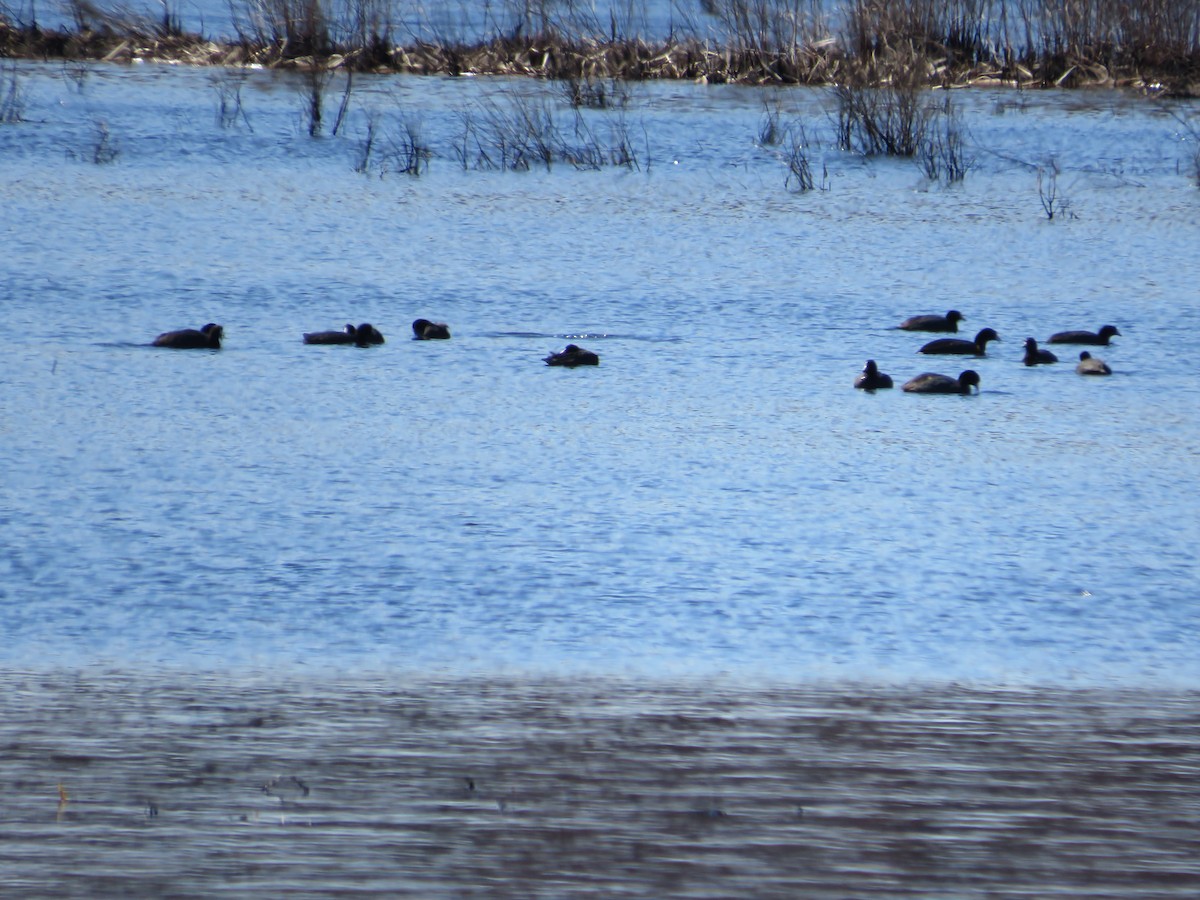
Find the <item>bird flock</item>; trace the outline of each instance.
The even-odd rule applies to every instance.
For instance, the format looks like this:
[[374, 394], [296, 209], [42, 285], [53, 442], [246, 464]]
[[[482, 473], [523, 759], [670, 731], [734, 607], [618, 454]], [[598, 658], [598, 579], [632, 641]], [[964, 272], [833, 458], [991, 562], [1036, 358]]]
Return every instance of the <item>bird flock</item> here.
[[[901, 390], [911, 393], [967, 395], [980, 390], [980, 373], [967, 368], [956, 377], [930, 372], [920, 374], [903, 383]], [[994, 329], [985, 326], [971, 340], [955, 337], [936, 338], [923, 345], [916, 351], [924, 355], [986, 357], [989, 342], [1002, 340]], [[303, 333], [303, 343], [314, 345], [353, 345], [361, 347], [383, 344], [385, 340], [381, 332], [370, 323], [348, 324], [343, 329]], [[222, 325], [209, 323], [198, 329], [185, 329], [163, 333], [154, 339], [153, 346], [177, 349], [220, 349], [224, 333]], [[958, 324], [966, 319], [959, 311], [951, 309], [944, 315], [917, 315], [904, 320], [896, 327], [906, 331], [932, 333], [958, 333]], [[1077, 330], [1054, 333], [1048, 340], [1048, 344], [1108, 346], [1111, 338], [1122, 334], [1114, 325], [1106, 324], [1095, 332]], [[546, 365], [571, 368], [599, 365], [599, 354], [573, 344], [543, 358]], [[855, 388], [871, 392], [894, 387], [893, 379], [879, 369], [875, 359], [870, 359], [854, 381]], [[412, 324], [414, 340], [448, 340], [451, 336], [448, 325], [419, 317]], [[1024, 341], [1024, 366], [1056, 364], [1059, 358], [1051, 351], [1040, 347], [1033, 337]], [[1088, 376], [1110, 375], [1112, 370], [1104, 361], [1085, 350], [1080, 352], [1076, 373]]]
[[[366, 347], [385, 343], [385, 338], [379, 330], [369, 323], [355, 325], [348, 323], [343, 329], [303, 333], [303, 343], [311, 345], [351, 345]], [[198, 329], [184, 329], [162, 333], [152, 341], [152, 346], [176, 349], [220, 349], [224, 333], [222, 325], [209, 323]], [[595, 366], [599, 364], [599, 354], [569, 343], [563, 350], [555, 352], [544, 358], [545, 365], [571, 368], [582, 366]], [[448, 325], [419, 317], [412, 324], [414, 340], [448, 340], [451, 336]]]
[[[979, 391], [980, 377], [977, 371], [967, 368], [956, 377], [930, 372], [922, 373], [905, 382], [901, 388], [904, 392], [916, 393], [964, 395]], [[917, 352], [928, 355], [986, 356], [988, 342], [1002, 340], [993, 328], [982, 328], [971, 341], [960, 338], [938, 338], [925, 343]], [[958, 333], [958, 323], [966, 320], [958, 310], [951, 309], [944, 315], [918, 315], [906, 319], [897, 326], [901, 330], [917, 332]], [[1108, 346], [1111, 338], [1122, 334], [1114, 325], [1106, 324], [1096, 332], [1081, 330], [1058, 332], [1049, 337], [1047, 344]], [[875, 360], [870, 358], [854, 382], [855, 388], [871, 392], [894, 387], [893, 378], [880, 370]], [[1024, 365], [1032, 366], [1058, 363], [1058, 357], [1048, 349], [1040, 348], [1034, 338], [1030, 337], [1024, 341]], [[1104, 360], [1092, 356], [1089, 351], [1081, 351], [1076, 369], [1077, 374], [1089, 376], [1110, 375], [1112, 371]]]

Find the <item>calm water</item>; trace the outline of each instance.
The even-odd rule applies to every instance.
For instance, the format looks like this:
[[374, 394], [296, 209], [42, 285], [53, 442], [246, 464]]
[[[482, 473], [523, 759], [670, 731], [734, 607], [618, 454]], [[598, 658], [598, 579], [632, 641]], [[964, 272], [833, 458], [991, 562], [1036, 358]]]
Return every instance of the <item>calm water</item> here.
[[[1111, 94], [956, 93], [976, 164], [961, 186], [931, 185], [911, 162], [866, 161], [834, 150], [826, 95], [667, 84], [636, 87], [625, 113], [587, 112], [593, 134], [630, 134], [639, 167], [506, 173], [464, 169], [454, 155], [466, 120], [542, 102], [566, 133], [575, 123], [552, 84], [448, 79], [358, 78], [342, 134], [309, 139], [300, 91], [283, 74], [249, 73], [240, 88], [243, 116], [221, 125], [229, 75], [176, 68], [16, 64], [25, 121], [0, 127], [0, 289], [9, 344], [0, 363], [0, 654], [7, 710], [0, 724], [0, 779], [13, 799], [0, 853], [26, 895], [97, 890], [87, 848], [114, 828], [106, 893], [135, 865], [145, 895], [348, 887], [431, 896], [724, 895], [812, 894], [977, 896], [993, 888], [1115, 896], [1195, 896], [1194, 838], [1195, 690], [1200, 683], [1197, 544], [1200, 197], [1179, 123], [1148, 101]], [[982, 360], [919, 357], [924, 337], [893, 329], [904, 316], [953, 308], [1003, 336]], [[1069, 347], [1056, 367], [1021, 366], [1024, 337], [1116, 323], [1108, 380], [1076, 377]], [[896, 378], [977, 368], [984, 390], [972, 398], [856, 393], [850, 384], [868, 357]], [[821, 192], [790, 193], [779, 148], [758, 146], [765, 96], [806, 129]], [[422, 697], [438, 711], [485, 703], [430, 722], [417, 744], [396, 750], [408, 716], [370, 718], [391, 690]], [[280, 774], [314, 784], [316, 843], [296, 841], [287, 801], [258, 789]], [[888, 758], [840, 742], [846, 693], [877, 711]], [[840, 794], [789, 755], [797, 717], [834, 723], [796, 754], [847, 761]], [[427, 174], [414, 179], [384, 169], [402, 115], [434, 152]], [[419, 877], [358, 871], [414, 841], [455, 848]], [[303, 346], [301, 332], [370, 320], [389, 340], [372, 349]], [[151, 349], [156, 333], [210, 321], [226, 326], [220, 353]], [[513, 782], [555, 769], [585, 772], [582, 807]], [[1118, 778], [1126, 790], [1040, 818], [1033, 797], [1066, 797]], [[1068, 210], [1049, 222], [1039, 201], [1036, 169], [1054, 159]], [[943, 732], [912, 727], [971, 704], [947, 683], [967, 684], [1004, 715], [951, 717]], [[551, 370], [540, 358], [572, 340], [601, 353], [597, 369]], [[506, 844], [506, 792], [547, 814]], [[392, 753], [437, 776], [419, 802], [384, 785], [413, 774]], [[409, 341], [416, 316], [450, 322], [451, 342]], [[794, 812], [812, 802], [837, 822], [818, 842]], [[612, 737], [613, 721], [662, 707], [668, 719]], [[738, 810], [737, 831], [712, 832], [688, 816]], [[367, 174], [356, 174], [372, 112], [382, 137]], [[961, 747], [977, 774], [946, 775], [944, 746]], [[736, 729], [711, 743], [715, 703], [728, 703]], [[577, 875], [513, 865], [558, 853]], [[645, 871], [636, 848], [666, 836], [669, 850]], [[638, 759], [655, 781], [684, 791], [649, 802]], [[525, 757], [532, 769], [489, 781], [483, 773]], [[1086, 836], [1095, 867], [1062, 866]], [[1028, 783], [1014, 775], [1040, 757], [1059, 761]], [[633, 769], [587, 768], [607, 753], [630, 758]], [[1093, 755], [1071, 737], [1111, 730]], [[1022, 745], [1017, 763], [993, 744], [998, 734]], [[464, 721], [474, 730], [461, 758], [450, 756]], [[985, 786], [1024, 799], [996, 810]], [[824, 847], [797, 869], [792, 846]], [[454, 794], [477, 777], [484, 802]], [[949, 819], [922, 818], [951, 796]], [[59, 781], [71, 801], [54, 821]], [[600, 884], [577, 872], [623, 872]]]

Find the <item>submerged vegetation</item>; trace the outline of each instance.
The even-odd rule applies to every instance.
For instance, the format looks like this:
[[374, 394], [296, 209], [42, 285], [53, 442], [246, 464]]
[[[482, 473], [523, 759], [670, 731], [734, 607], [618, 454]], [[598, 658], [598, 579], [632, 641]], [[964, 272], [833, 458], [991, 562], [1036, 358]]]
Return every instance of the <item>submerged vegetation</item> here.
[[491, 34], [470, 34], [468, 28], [413, 28], [425, 12], [408, 0], [231, 0], [237, 34], [217, 41], [184, 32], [169, 3], [157, 19], [134, 17], [122, 4], [109, 13], [89, 0], [68, 0], [73, 28], [49, 31], [0, 5], [0, 56], [127, 61], [136, 58], [231, 66], [251, 65], [433, 74], [526, 75], [575, 85], [577, 105], [621, 104], [619, 82], [652, 79], [691, 79], [717, 83], [850, 85], [887, 91], [895, 85], [947, 86], [1001, 82], [1024, 86], [1126, 86], [1177, 96], [1200, 96], [1200, 5], [1190, 0], [865, 0], [672, 0], [669, 34], [646, 37], [644, 1], [612, 0], [602, 17], [590, 0], [501, 0], [486, 12]]

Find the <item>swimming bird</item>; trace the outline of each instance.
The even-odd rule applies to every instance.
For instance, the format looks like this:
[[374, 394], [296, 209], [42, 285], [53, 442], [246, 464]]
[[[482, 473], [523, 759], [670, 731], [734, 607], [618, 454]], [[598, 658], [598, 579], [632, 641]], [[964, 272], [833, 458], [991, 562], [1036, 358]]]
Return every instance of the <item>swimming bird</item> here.
[[946, 332], [957, 333], [957, 323], [966, 319], [959, 311], [951, 309], [944, 316], [934, 315], [919, 315], [908, 318], [900, 324], [898, 328], [911, 331], [940, 332]]
[[1079, 357], [1080, 361], [1077, 365], [1076, 372], [1081, 375], [1112, 375], [1111, 369], [1104, 360], [1094, 357], [1087, 351], [1082, 351]]
[[1025, 344], [1024, 364], [1027, 366], [1034, 366], [1040, 364], [1049, 364], [1058, 362], [1057, 356], [1048, 350], [1039, 348], [1035, 339], [1031, 337], [1026, 339]]
[[1078, 344], [1108, 346], [1112, 336], [1121, 336], [1120, 332], [1114, 325], [1106, 324], [1096, 333], [1085, 331], [1067, 331], [1054, 334], [1050, 337], [1048, 342], [1054, 344]]
[[868, 359], [862, 372], [854, 381], [855, 388], [871, 391], [879, 389], [889, 389], [893, 387], [893, 381], [890, 376], [879, 371], [876, 362], [872, 359]]
[[372, 325], [368, 323], [361, 323], [355, 330], [354, 342], [356, 346], [363, 347], [370, 345], [377, 345], [384, 344], [385, 340], [381, 332]]
[[933, 373], [924, 373], [915, 377], [904, 384], [901, 389], [906, 392], [940, 394], [970, 394], [972, 386], [978, 390], [980, 382], [979, 374], [973, 370], [965, 370], [955, 379], [945, 375]]
[[1000, 341], [998, 334], [992, 328], [985, 328], [978, 332], [973, 341], [968, 341], [963, 339], [943, 338], [927, 343], [917, 351], [924, 354], [985, 356], [987, 343], [994, 340]]
[[413, 322], [412, 326], [414, 334], [414, 338], [418, 340], [425, 340], [448, 339], [451, 337], [448, 325], [444, 323], [435, 323], [423, 318], [419, 318]]
[[176, 349], [220, 349], [223, 336], [223, 326], [209, 322], [199, 329], [186, 329], [168, 332], [161, 334], [152, 341], [153, 346], [166, 347]]
[[599, 364], [599, 358], [596, 353], [569, 343], [562, 351], [551, 354], [543, 359], [547, 365], [552, 366], [575, 367], [589, 365], [594, 366]]
[[356, 342], [356, 329], [354, 325], [348, 323], [343, 331], [326, 331], [303, 334], [303, 343], [308, 344], [328, 345], [337, 344], [350, 344]]

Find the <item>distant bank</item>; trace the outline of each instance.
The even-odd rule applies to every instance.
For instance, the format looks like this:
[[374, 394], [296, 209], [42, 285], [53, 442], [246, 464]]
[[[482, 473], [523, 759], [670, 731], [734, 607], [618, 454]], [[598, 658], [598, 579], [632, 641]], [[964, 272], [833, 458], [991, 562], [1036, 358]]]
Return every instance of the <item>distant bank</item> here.
[[78, 0], [71, 25], [49, 28], [0, 6], [0, 57], [128, 62], [138, 60], [203, 65], [281, 67], [385, 73], [524, 76], [569, 81], [677, 79], [714, 83], [881, 86], [901, 82], [932, 87], [1008, 84], [1016, 88], [1103, 87], [1139, 90], [1158, 96], [1200, 97], [1200, 5], [1183, 11], [1169, 0], [1096, 0], [1082, 20], [1069, 7], [1046, 0], [1006, 0], [979, 6], [967, 0], [934, 4], [926, 0], [856, 3], [849, 7], [800, 4], [786, 0], [704, 0], [702, 17], [673, 22], [666, 37], [647, 37], [635, 18], [599, 17], [593, 5], [572, 0], [535, 12], [513, 5], [486, 33], [450, 27], [431, 37], [394, 23], [394, 10], [368, 0], [270, 0], [234, 17], [236, 37], [217, 40], [186, 30], [167, 7], [160, 19], [104, 11]]

